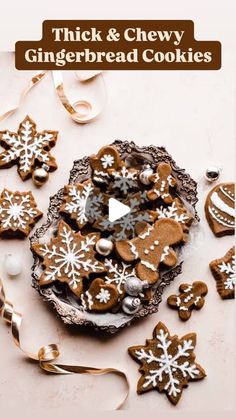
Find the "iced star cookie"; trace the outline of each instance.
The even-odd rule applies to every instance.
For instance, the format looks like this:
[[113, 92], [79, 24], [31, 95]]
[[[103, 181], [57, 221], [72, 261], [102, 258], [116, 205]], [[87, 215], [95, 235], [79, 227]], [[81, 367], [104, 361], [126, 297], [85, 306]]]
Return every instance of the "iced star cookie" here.
[[178, 310], [179, 318], [184, 321], [187, 321], [191, 316], [193, 309], [197, 309], [200, 310], [203, 306], [205, 302], [204, 298], [208, 292], [208, 289], [206, 284], [200, 281], [197, 281], [192, 284], [181, 284], [179, 288], [180, 295], [172, 295], [168, 297], [167, 302], [170, 307]]
[[90, 156], [90, 165], [92, 169], [92, 178], [95, 183], [102, 184], [108, 184], [110, 179], [109, 169], [118, 169], [121, 165], [121, 159], [118, 152], [115, 147], [109, 146], [105, 146], [100, 149], [97, 155]]
[[236, 277], [235, 254], [235, 249], [233, 246], [222, 258], [212, 261], [209, 266], [214, 277], [216, 281], [216, 285], [218, 293], [222, 299], [235, 299], [235, 283]]
[[161, 198], [165, 203], [170, 204], [172, 203], [173, 199], [173, 198], [170, 192], [170, 188], [175, 188], [177, 184], [176, 180], [173, 176], [172, 173], [172, 169], [170, 165], [170, 164], [164, 162], [159, 164], [158, 164], [155, 174], [149, 176], [149, 180], [153, 183], [152, 189], [147, 192], [147, 196], [149, 200], [155, 200], [159, 198]]
[[60, 210], [63, 214], [68, 214], [70, 218], [75, 220], [77, 224], [78, 228], [82, 228], [88, 223], [92, 223], [101, 218], [103, 214], [103, 208], [107, 201], [106, 195], [100, 192], [100, 189], [95, 187], [92, 182], [89, 180], [82, 183], [78, 183], [74, 185], [66, 185], [64, 189], [64, 202]]
[[31, 177], [35, 169], [41, 167], [45, 167], [45, 170], [49, 171], [53, 171], [57, 169], [57, 165], [55, 159], [50, 153], [50, 149], [55, 146], [57, 139], [58, 133], [57, 131], [45, 130], [41, 132], [37, 132], [35, 122], [28, 116], [20, 123], [17, 133], [6, 130], [0, 132], [0, 144], [5, 149], [0, 155], [0, 168], [9, 167], [17, 163], [18, 167], [18, 172], [23, 181], [30, 177]]
[[38, 220], [42, 217], [43, 213], [37, 209], [37, 205], [31, 192], [13, 192], [7, 189], [4, 189], [0, 197], [0, 235], [8, 237], [14, 236], [19, 237], [24, 237], [28, 236], [32, 228]]
[[135, 238], [131, 240], [116, 242], [116, 250], [119, 256], [126, 262], [132, 262], [136, 261], [136, 274], [141, 280], [145, 280], [150, 284], [155, 283], [159, 277], [159, 265], [162, 263], [170, 267], [175, 265], [177, 260], [177, 256], [171, 246], [176, 245], [183, 240], [183, 232], [181, 226], [176, 221], [169, 219], [162, 219], [155, 222], [152, 226], [147, 223], [144, 230]]
[[110, 310], [118, 301], [119, 294], [115, 285], [110, 284], [106, 284], [102, 278], [96, 278], [91, 284], [89, 288], [85, 293], [81, 294], [81, 299], [82, 305], [85, 310], [97, 312], [105, 312]]
[[159, 392], [165, 392], [168, 398], [172, 404], [176, 405], [180, 399], [184, 388], [188, 386], [189, 382], [202, 379], [207, 375], [204, 370], [200, 365], [195, 362], [195, 356], [194, 351], [196, 344], [196, 333], [190, 333], [179, 339], [177, 335], [171, 336], [167, 328], [163, 323], [159, 322], [154, 330], [152, 339], [146, 340], [146, 345], [141, 345], [130, 347], [128, 351], [132, 358], [142, 366], [138, 369], [142, 375], [137, 384], [137, 393], [141, 394], [151, 390], [156, 390]]
[[98, 233], [92, 233], [82, 236], [80, 232], [75, 233], [64, 221], [60, 221], [58, 228], [58, 231], [56, 237], [52, 239], [49, 244], [33, 244], [32, 247], [33, 251], [43, 259], [44, 269], [39, 280], [40, 286], [44, 286], [56, 281], [67, 283], [71, 291], [79, 298], [83, 290], [83, 282], [84, 278], [89, 278], [90, 273], [101, 273], [105, 271], [104, 265], [95, 258], [95, 254], [94, 247], [100, 236]]
[[223, 183], [214, 187], [209, 193], [206, 199], [205, 206], [205, 212], [207, 220], [212, 231], [217, 237], [234, 234], [235, 228], [235, 183]]

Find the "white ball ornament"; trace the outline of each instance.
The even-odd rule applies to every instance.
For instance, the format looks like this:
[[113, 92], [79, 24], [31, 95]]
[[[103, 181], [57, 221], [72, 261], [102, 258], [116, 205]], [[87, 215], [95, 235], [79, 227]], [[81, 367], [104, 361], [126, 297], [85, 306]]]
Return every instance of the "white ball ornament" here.
[[4, 267], [8, 275], [12, 276], [16, 276], [20, 274], [22, 271], [22, 264], [21, 259], [17, 256], [11, 254], [7, 254], [4, 261]]
[[139, 178], [142, 184], [147, 185], [149, 185], [151, 183], [149, 179], [150, 176], [154, 173], [152, 168], [150, 167], [145, 169], [140, 173]]
[[139, 310], [141, 303], [140, 299], [136, 297], [128, 296], [124, 298], [122, 302], [122, 309], [124, 312], [125, 313], [129, 315], [134, 314]]
[[109, 255], [112, 252], [114, 245], [112, 241], [104, 238], [102, 238], [98, 240], [95, 247], [97, 252], [102, 255], [105, 256]]
[[36, 168], [33, 173], [32, 176], [33, 181], [35, 185], [39, 187], [43, 185], [48, 179], [49, 175], [47, 170], [43, 167], [39, 167], [41, 168]]

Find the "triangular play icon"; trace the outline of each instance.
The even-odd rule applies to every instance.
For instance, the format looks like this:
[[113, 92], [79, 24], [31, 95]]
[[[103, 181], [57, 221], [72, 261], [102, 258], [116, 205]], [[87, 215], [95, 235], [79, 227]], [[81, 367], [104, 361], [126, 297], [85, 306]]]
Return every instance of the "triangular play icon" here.
[[108, 217], [110, 222], [113, 222], [129, 213], [130, 211], [130, 207], [113, 198], [110, 198], [109, 201], [108, 206], [109, 204], [109, 210]]

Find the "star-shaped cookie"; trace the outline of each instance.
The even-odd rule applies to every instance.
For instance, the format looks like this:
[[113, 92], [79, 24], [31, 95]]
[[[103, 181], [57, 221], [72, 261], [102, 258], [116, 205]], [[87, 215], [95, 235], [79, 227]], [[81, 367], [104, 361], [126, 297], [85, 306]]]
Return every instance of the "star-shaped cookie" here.
[[64, 283], [67, 283], [71, 291], [79, 298], [83, 290], [83, 279], [88, 278], [91, 273], [100, 273], [106, 270], [102, 263], [95, 259], [95, 252], [94, 247], [100, 236], [99, 233], [92, 233], [82, 236], [80, 232], [76, 233], [63, 221], [60, 221], [58, 228], [57, 236], [51, 240], [49, 244], [33, 244], [32, 247], [36, 254], [43, 258], [43, 264], [45, 268], [41, 275], [39, 282], [40, 286], [51, 284], [52, 282], [57, 281]]
[[36, 129], [36, 123], [28, 116], [20, 123], [17, 133], [6, 130], [0, 132], [0, 144], [5, 149], [0, 155], [0, 168], [9, 167], [17, 163], [18, 167], [18, 172], [23, 181], [32, 175], [33, 170], [37, 167], [45, 165], [48, 171], [56, 170], [57, 166], [56, 161], [49, 151], [53, 147], [54, 147], [57, 140], [58, 133], [56, 131], [46, 130], [38, 133]]
[[183, 388], [188, 386], [189, 381], [193, 381], [202, 379], [206, 376], [205, 372], [201, 366], [195, 362], [195, 358], [194, 349], [196, 345], [196, 333], [190, 333], [180, 338], [175, 335], [171, 337], [169, 331], [163, 323], [159, 322], [154, 330], [152, 339], [146, 341], [146, 345], [133, 346], [128, 349], [129, 354], [142, 366], [139, 369], [142, 375], [137, 384], [137, 392], [140, 394], [154, 389], [160, 392], [165, 392], [169, 400], [176, 406], [181, 397]]

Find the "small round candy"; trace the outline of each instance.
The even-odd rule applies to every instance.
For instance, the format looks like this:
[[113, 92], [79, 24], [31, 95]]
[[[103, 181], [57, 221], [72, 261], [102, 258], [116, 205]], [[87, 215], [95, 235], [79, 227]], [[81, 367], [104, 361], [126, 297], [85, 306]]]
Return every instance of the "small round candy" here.
[[216, 166], [211, 166], [206, 170], [205, 175], [206, 179], [210, 182], [213, 182], [219, 179], [220, 173], [220, 169]]
[[134, 314], [139, 310], [141, 302], [139, 298], [130, 296], [128, 296], [124, 298], [122, 302], [122, 309], [125, 313], [130, 315], [133, 314]]
[[100, 254], [104, 256], [105, 256], [109, 255], [112, 251], [114, 246], [113, 242], [107, 239], [103, 238], [102, 238], [98, 240], [95, 247], [96, 247], [96, 251]]
[[8, 275], [12, 276], [16, 276], [20, 274], [22, 271], [22, 264], [21, 259], [17, 256], [11, 254], [7, 254], [4, 261], [4, 266], [6, 271]]

